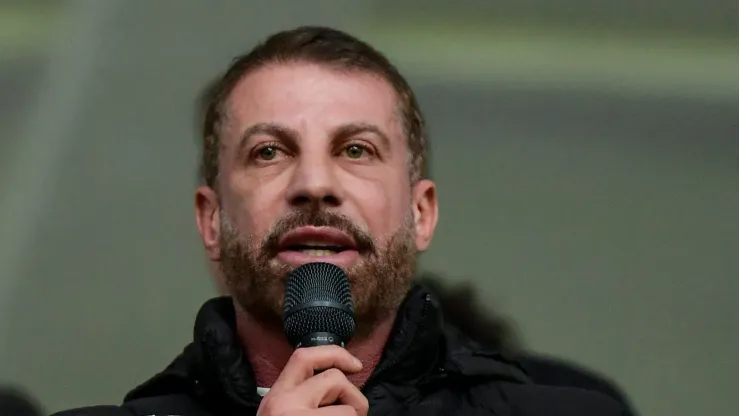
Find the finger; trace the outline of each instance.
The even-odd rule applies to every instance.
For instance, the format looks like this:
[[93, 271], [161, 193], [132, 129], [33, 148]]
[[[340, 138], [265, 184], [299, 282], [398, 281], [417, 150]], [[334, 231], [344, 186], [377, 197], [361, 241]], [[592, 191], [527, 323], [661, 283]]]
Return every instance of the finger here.
[[288, 362], [278, 378], [273, 385], [271, 390], [283, 391], [291, 389], [313, 376], [315, 370], [321, 370], [331, 368], [336, 368], [346, 373], [355, 373], [361, 370], [363, 364], [354, 357], [345, 349], [334, 345], [312, 347], [297, 349], [291, 356]]
[[300, 410], [295, 412], [291, 412], [286, 415], [288, 416], [365, 416], [368, 414], [366, 413], [359, 414], [355, 409], [350, 406], [344, 405], [338, 405], [334, 406], [329, 406], [317, 409], [305, 410]]
[[360, 414], [365, 414], [368, 409], [368, 401], [358, 388], [354, 386], [340, 370], [332, 368], [310, 378], [298, 386], [291, 392], [291, 396], [295, 397], [299, 397], [306, 401], [307, 405], [311, 408], [331, 405], [336, 403], [350, 406]]
[[[334, 406], [328, 406], [311, 411], [310, 415], [313, 416], [366, 416], [368, 412], [360, 413], [352, 407], [347, 405], [338, 405]], [[306, 413], [301, 413], [301, 416], [306, 415]]]

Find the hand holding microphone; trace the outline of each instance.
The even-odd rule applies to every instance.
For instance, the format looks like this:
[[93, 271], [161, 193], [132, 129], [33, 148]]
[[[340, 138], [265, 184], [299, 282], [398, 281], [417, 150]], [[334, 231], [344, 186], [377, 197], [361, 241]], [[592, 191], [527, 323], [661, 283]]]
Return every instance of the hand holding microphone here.
[[295, 269], [286, 280], [284, 311], [284, 329], [287, 339], [296, 349], [275, 383], [263, 400], [258, 411], [259, 416], [320, 415], [324, 416], [355, 415], [365, 416], [368, 411], [368, 400], [347, 378], [345, 374], [359, 372], [362, 368], [362, 363], [343, 348], [354, 334], [355, 326], [351, 294], [346, 274], [337, 266], [326, 263], [309, 263]]
[[[333, 345], [326, 345], [309, 348], [299, 348], [293, 354], [278, 379], [263, 400], [257, 414], [261, 416], [283, 416], [300, 415], [343, 416], [366, 415], [368, 410], [368, 401], [360, 391], [346, 378], [345, 373], [354, 373], [361, 370], [362, 364], [343, 348]], [[326, 370], [324, 371], [314, 375], [315, 370]]]

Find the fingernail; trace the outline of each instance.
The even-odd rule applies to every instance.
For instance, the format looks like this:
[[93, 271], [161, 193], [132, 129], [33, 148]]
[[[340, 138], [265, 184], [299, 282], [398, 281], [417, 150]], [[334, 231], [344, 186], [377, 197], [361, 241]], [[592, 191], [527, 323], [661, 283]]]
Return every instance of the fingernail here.
[[354, 360], [355, 365], [362, 366], [362, 362], [358, 359], [357, 358], [353, 358]]

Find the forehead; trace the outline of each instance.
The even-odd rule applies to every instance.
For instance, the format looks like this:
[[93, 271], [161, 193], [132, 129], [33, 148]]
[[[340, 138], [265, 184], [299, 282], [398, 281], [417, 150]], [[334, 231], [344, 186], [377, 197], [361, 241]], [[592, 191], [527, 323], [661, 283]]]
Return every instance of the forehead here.
[[313, 130], [329, 129], [346, 123], [366, 123], [374, 125], [382, 130], [390, 137], [402, 141], [403, 136], [398, 114], [397, 95], [391, 85], [381, 77], [358, 70], [339, 70], [317, 64], [307, 63], [269, 64], [247, 75], [238, 82], [226, 101], [226, 126], [230, 137], [237, 135], [254, 123], [270, 122], [283, 124], [306, 134]]

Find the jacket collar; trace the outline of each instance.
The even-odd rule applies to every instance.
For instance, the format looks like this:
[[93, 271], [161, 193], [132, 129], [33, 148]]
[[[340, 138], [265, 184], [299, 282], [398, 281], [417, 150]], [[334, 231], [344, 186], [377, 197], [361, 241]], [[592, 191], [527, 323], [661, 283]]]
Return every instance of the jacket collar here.
[[[419, 385], [451, 375], [505, 379], [511, 381], [526, 382], [526, 377], [516, 364], [495, 351], [488, 350], [468, 339], [452, 327], [444, 325], [441, 310], [435, 296], [424, 287], [416, 284], [410, 290], [400, 308], [382, 358], [363, 389], [368, 389], [379, 382], [400, 385]], [[175, 361], [163, 371], [128, 394], [123, 401], [168, 394], [183, 394], [211, 403], [228, 403], [227, 407], [258, 407], [261, 398], [257, 393], [252, 368], [244, 353], [236, 333], [234, 305], [229, 297], [209, 299], [201, 308], [196, 318], [193, 341]]]

